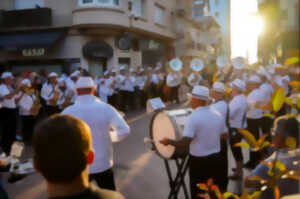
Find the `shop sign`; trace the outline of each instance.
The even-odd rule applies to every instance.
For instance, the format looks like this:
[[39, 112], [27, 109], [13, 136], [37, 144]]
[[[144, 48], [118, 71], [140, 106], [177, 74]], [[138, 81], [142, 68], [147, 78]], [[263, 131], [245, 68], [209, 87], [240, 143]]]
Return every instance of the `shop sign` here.
[[45, 50], [44, 48], [40, 48], [36, 49], [34, 48], [32, 49], [23, 49], [22, 51], [22, 55], [26, 57], [41, 56], [45, 55]]
[[159, 49], [160, 45], [159, 43], [153, 40], [150, 40], [148, 48], [152, 50], [156, 50]]

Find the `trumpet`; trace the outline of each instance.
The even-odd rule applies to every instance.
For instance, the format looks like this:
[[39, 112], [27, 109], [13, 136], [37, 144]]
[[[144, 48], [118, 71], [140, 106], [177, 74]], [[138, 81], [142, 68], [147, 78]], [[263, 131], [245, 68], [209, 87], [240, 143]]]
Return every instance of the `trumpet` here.
[[39, 97], [39, 92], [37, 90], [34, 92], [35, 98], [33, 104], [33, 105], [30, 111], [33, 116], [39, 115], [38, 114], [41, 107], [41, 105]]

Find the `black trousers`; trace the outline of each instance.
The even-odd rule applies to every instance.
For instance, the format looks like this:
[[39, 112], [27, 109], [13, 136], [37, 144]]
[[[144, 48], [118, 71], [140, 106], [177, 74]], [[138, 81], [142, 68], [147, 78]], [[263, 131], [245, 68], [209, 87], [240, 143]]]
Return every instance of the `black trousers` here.
[[210, 156], [200, 157], [190, 156], [189, 172], [190, 182], [190, 187], [192, 199], [198, 199], [200, 198], [196, 195], [203, 193], [197, 186], [197, 184], [202, 183], [206, 184], [208, 179], [212, 178], [214, 183], [215, 184], [219, 186], [219, 187], [222, 186], [222, 170], [219, 168], [223, 167], [220, 153], [215, 153], [217, 154], [208, 155]]
[[233, 154], [233, 156], [236, 162], [237, 161], [243, 161], [243, 157], [242, 150], [240, 147], [235, 147], [234, 145], [237, 143], [241, 142], [241, 141], [243, 137], [239, 134], [238, 129], [234, 128], [231, 128], [229, 132], [230, 138], [230, 144], [231, 150]]
[[[259, 139], [260, 135], [259, 136], [259, 131], [261, 127], [262, 119], [247, 119], [247, 123], [248, 125], [247, 130], [251, 132], [253, 136], [257, 139]], [[258, 163], [261, 159], [261, 157], [260, 152], [256, 152], [250, 151], [250, 158], [249, 160], [251, 163], [258, 164]]]
[[222, 171], [222, 177], [219, 177], [222, 179], [219, 189], [220, 187], [221, 192], [225, 192], [227, 191], [228, 179], [228, 150], [227, 139], [222, 139], [220, 140], [221, 146], [221, 152], [220, 152], [222, 164], [219, 169], [223, 170]]
[[267, 140], [270, 141], [271, 141], [271, 128], [272, 130], [274, 120], [272, 118], [268, 117], [263, 117], [261, 120], [261, 125], [262, 131], [264, 134], [268, 134]]
[[31, 144], [33, 132], [34, 131], [35, 121], [36, 121], [35, 116], [21, 116], [22, 126], [22, 134], [23, 140], [24, 142], [29, 144], [30, 142]]
[[114, 173], [112, 169], [110, 169], [100, 173], [92, 174], [89, 175], [89, 179], [90, 181], [94, 180], [96, 181], [98, 186], [104, 189], [113, 190], [114, 190], [115, 192], [116, 188], [114, 180]]
[[60, 110], [58, 106], [51, 106], [47, 105], [45, 108], [46, 113], [48, 117], [49, 117], [55, 114], [60, 113]]
[[170, 95], [170, 99], [169, 99], [171, 102], [175, 100], [176, 100], [177, 103], [179, 103], [179, 98], [178, 94], [179, 86], [175, 86], [177, 87], [171, 87]]
[[11, 148], [12, 145], [15, 140], [16, 136], [17, 115], [17, 109], [4, 108], [3, 107], [0, 111], [2, 122], [2, 130], [3, 130], [1, 142], [1, 146], [4, 152], [8, 155], [10, 154]]

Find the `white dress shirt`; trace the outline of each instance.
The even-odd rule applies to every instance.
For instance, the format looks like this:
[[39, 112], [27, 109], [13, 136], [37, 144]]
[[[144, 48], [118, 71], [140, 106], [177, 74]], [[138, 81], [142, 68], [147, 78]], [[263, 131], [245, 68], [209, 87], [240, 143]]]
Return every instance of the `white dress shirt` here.
[[16, 108], [15, 97], [16, 96], [11, 97], [13, 98], [7, 99], [4, 98], [5, 96], [10, 94], [12, 89], [9, 89], [7, 85], [3, 84], [1, 84], [0, 87], [0, 98], [3, 98], [2, 102], [2, 107], [4, 108], [8, 108], [12, 109]]
[[[62, 114], [75, 116], [84, 121], [88, 124], [91, 130], [92, 134], [93, 147], [95, 151], [95, 158], [94, 163], [90, 166], [89, 171], [92, 174], [99, 173], [105, 171], [109, 169], [113, 166], [113, 153], [112, 142], [115, 141], [120, 141], [126, 138], [130, 133], [130, 129], [129, 127], [119, 113], [111, 106], [103, 102], [96, 97], [91, 95], [83, 95], [79, 96], [75, 104], [70, 106], [63, 111]], [[114, 139], [113, 141], [110, 135], [110, 131], [111, 127], [115, 129]]]
[[263, 90], [259, 89], [255, 89], [251, 92], [249, 94], [247, 97], [248, 108], [247, 117], [247, 118], [252, 119], [260, 119], [262, 117], [263, 111], [263, 110], [255, 107], [260, 104], [262, 104], [261, 105], [265, 103], [265, 99], [264, 95]]
[[140, 90], [143, 90], [146, 82], [147, 80], [147, 76], [138, 76], [136, 80], [136, 84]]
[[113, 92], [113, 89], [110, 88], [109, 79], [103, 79], [99, 82], [98, 89], [98, 93], [101, 100], [106, 103], [108, 102], [108, 96], [112, 96]]
[[228, 131], [226, 121], [227, 112], [229, 111], [229, 106], [224, 100], [220, 100], [218, 101], [214, 102], [216, 103], [211, 104], [211, 108], [217, 111], [218, 112], [219, 112], [223, 119], [225, 124], [226, 128], [224, 132], [227, 132]]
[[190, 154], [197, 157], [202, 157], [210, 155], [216, 153], [220, 152], [220, 136], [224, 133], [224, 129], [226, 129], [225, 124], [221, 115], [217, 111], [213, 109], [208, 106], [204, 107], [199, 107], [188, 117], [183, 136], [186, 137], [192, 138], [192, 141], [190, 145]]
[[[47, 105], [50, 105], [50, 101], [54, 96], [54, 92], [57, 88], [59, 90], [58, 85], [58, 84], [54, 86], [54, 85], [48, 83], [44, 83], [46, 84], [43, 84], [41, 91], [41, 97], [45, 100]], [[59, 91], [59, 98], [63, 95], [61, 91]]]
[[231, 129], [232, 128], [246, 128], [247, 126], [246, 119], [245, 119], [248, 106], [247, 102], [247, 98], [243, 95], [238, 95], [233, 98], [229, 104], [230, 116], [229, 120]]
[[176, 87], [180, 85], [182, 78], [183, 77], [179, 74], [170, 73], [169, 75], [168, 73], [167, 80], [167, 85], [170, 87]]
[[[34, 95], [30, 95], [25, 93], [18, 103], [19, 110], [19, 114], [22, 116], [30, 116], [31, 114], [31, 109], [34, 103], [35, 97]], [[20, 97], [21, 93], [18, 93], [17, 98]]]

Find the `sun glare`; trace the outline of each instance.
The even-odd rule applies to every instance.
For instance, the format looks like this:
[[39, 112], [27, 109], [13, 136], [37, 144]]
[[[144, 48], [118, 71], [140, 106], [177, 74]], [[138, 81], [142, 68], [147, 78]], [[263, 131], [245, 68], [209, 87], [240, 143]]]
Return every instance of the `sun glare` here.
[[231, 3], [231, 47], [232, 57], [242, 56], [243, 57], [248, 58], [248, 62], [251, 64], [257, 62], [258, 40], [260, 34], [262, 33], [264, 25], [261, 17], [257, 15], [258, 6], [256, 0], [232, 0]]

